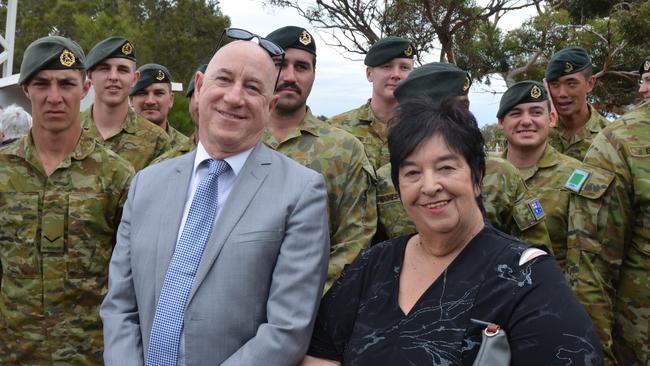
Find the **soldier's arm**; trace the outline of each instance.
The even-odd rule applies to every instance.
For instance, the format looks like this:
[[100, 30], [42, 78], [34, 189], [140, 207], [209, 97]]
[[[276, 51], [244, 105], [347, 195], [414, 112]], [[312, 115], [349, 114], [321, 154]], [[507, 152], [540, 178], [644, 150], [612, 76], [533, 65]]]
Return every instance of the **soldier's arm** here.
[[154, 148], [154, 154], [151, 159], [153, 160], [154, 159], [158, 157], [167, 151], [171, 149], [172, 145], [171, 144], [171, 139], [163, 130], [163, 133], [159, 134]]
[[597, 174], [595, 178], [600, 176], [599, 182], [590, 186], [588, 194], [574, 197], [570, 203], [570, 216], [567, 244], [567, 275], [570, 284], [580, 300], [584, 304], [596, 327], [603, 343], [604, 353], [609, 364], [617, 364], [611, 352], [612, 339], [611, 334], [613, 322], [616, 293], [621, 265], [625, 251], [625, 244], [628, 234], [631, 206], [625, 183], [629, 178], [625, 163], [614, 146], [608, 140], [605, 134], [599, 134], [585, 158], [585, 162], [617, 172], [616, 179], [612, 173]]
[[416, 232], [415, 226], [407, 215], [399, 196], [392, 182], [390, 168], [390, 163], [377, 170], [377, 202], [378, 224], [378, 231], [382, 232], [386, 239], [392, 238]]
[[344, 266], [352, 262], [361, 249], [368, 247], [377, 229], [377, 209], [375, 177], [373, 170], [364, 153], [362, 144], [355, 139], [351, 153], [351, 159], [346, 172], [340, 172], [337, 178], [346, 180], [334, 185], [342, 191], [337, 193], [340, 197], [335, 217], [331, 217], [331, 245], [327, 279], [326, 284], [327, 290], [339, 275]]

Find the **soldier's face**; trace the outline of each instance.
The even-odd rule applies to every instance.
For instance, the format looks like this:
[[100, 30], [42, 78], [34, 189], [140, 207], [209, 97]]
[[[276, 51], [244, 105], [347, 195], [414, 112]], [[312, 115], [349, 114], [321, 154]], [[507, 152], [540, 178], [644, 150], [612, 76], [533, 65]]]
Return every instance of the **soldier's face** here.
[[257, 144], [270, 118], [271, 113], [278, 99], [273, 93], [277, 70], [270, 56], [256, 43], [249, 41], [235, 41], [221, 48], [210, 62], [205, 74], [197, 73], [195, 95], [199, 101], [199, 139], [210, 155], [216, 158], [226, 157], [243, 151]]
[[550, 111], [547, 101], [539, 102], [524, 103], [517, 105], [508, 112], [504, 117], [499, 120], [498, 127], [503, 131], [508, 142], [509, 146], [525, 149], [540, 147], [545, 144], [549, 133], [549, 129], [555, 125], [556, 119], [555, 113]]
[[306, 106], [306, 101], [311, 91], [315, 78], [314, 57], [311, 53], [301, 50], [288, 47], [285, 51], [285, 57], [281, 69], [276, 94], [280, 97], [276, 109], [278, 112], [291, 113]]
[[24, 92], [31, 102], [32, 108], [33, 128], [35, 129], [57, 133], [80, 126], [80, 103], [87, 93], [90, 86], [89, 81], [85, 80], [81, 71], [77, 70], [43, 70], [36, 73], [23, 88]]
[[111, 106], [116, 106], [126, 102], [130, 91], [139, 78], [139, 72], [136, 71], [135, 62], [124, 58], [109, 58], [102, 61], [91, 70], [88, 71], [88, 75], [92, 82], [95, 92], [95, 99], [101, 103]]
[[164, 83], [154, 83], [139, 91], [131, 97], [131, 103], [137, 113], [146, 119], [160, 126], [164, 126], [164, 124], [167, 120], [168, 113], [173, 105], [174, 94], [172, 93], [170, 84]]
[[549, 92], [558, 114], [561, 117], [569, 118], [579, 113], [586, 108], [588, 108], [586, 99], [587, 95], [593, 88], [595, 84], [595, 76], [587, 78], [581, 71], [573, 74], [563, 76], [556, 80], [548, 82]]
[[640, 82], [639, 90], [638, 90], [641, 94], [646, 102], [650, 101], [650, 72], [649, 72], [642, 74]]
[[413, 60], [406, 58], [395, 58], [384, 64], [374, 67], [368, 67], [366, 71], [367, 80], [372, 83], [373, 92], [372, 97], [375, 98], [390, 102], [395, 101], [393, 93], [398, 83], [407, 78], [413, 68]]

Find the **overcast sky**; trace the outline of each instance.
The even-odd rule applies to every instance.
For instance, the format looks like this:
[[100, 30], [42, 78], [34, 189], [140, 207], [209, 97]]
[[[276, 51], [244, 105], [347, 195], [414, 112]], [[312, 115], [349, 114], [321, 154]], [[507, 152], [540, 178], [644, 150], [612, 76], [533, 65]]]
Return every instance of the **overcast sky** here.
[[[340, 49], [327, 46], [322, 38], [324, 35], [315, 30], [293, 9], [282, 9], [263, 6], [261, 0], [220, 0], [221, 11], [230, 18], [232, 27], [242, 28], [263, 36], [278, 28], [289, 25], [300, 26], [308, 29], [311, 33], [316, 35], [317, 55], [316, 79], [311, 93], [308, 100], [308, 104], [315, 115], [323, 115], [330, 117], [335, 115], [363, 105], [371, 95], [371, 84], [365, 79], [365, 67], [361, 55], [355, 55], [356, 60], [351, 60], [343, 56]], [[475, 83], [470, 90], [471, 110], [475, 115], [480, 125], [496, 122], [496, 114], [501, 94], [505, 88], [504, 82], [498, 78], [493, 78], [491, 87]], [[518, 14], [517, 18], [511, 17], [513, 26], [522, 21], [522, 14]], [[424, 60], [428, 62], [437, 61], [435, 56], [431, 56]], [[508, 25], [508, 19], [504, 19], [504, 24]]]

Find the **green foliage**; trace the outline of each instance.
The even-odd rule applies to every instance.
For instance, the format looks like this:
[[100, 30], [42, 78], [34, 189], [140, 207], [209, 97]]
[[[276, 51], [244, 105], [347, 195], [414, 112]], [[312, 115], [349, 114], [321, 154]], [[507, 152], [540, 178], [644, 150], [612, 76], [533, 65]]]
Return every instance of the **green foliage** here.
[[[18, 2], [14, 61], [14, 73], [18, 73], [24, 50], [35, 39], [48, 35], [62, 35], [77, 41], [87, 53], [96, 43], [109, 36], [118, 35], [128, 38], [135, 46], [138, 58], [138, 65], [154, 62], [168, 66], [175, 81], [183, 82], [185, 86], [198, 66], [208, 61], [224, 28], [229, 26], [230, 22], [229, 18], [223, 15], [218, 7], [218, 2], [213, 0], [74, 0], [22, 0]], [[0, 5], [0, 27], [4, 30], [6, 17], [6, 2]]]
[[168, 120], [172, 126], [188, 137], [193, 133], [195, 129], [188, 110], [188, 105], [189, 101], [187, 97], [184, 96], [184, 93], [175, 93], [174, 98], [174, 104], [168, 115]]
[[507, 143], [505, 136], [502, 131], [502, 130], [498, 128], [498, 123], [484, 125], [481, 129], [481, 132], [483, 136], [485, 146], [488, 151], [495, 151], [498, 142], [498, 144], [502, 152]]

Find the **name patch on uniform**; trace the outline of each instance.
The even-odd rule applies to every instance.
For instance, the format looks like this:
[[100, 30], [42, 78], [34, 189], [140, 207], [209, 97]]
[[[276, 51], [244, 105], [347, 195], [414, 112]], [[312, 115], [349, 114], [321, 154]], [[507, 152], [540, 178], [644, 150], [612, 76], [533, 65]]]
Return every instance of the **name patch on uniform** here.
[[575, 169], [572, 173], [565, 184], [565, 188], [569, 189], [577, 193], [579, 193], [583, 185], [589, 176], [589, 172], [579, 169]]
[[529, 203], [528, 205], [536, 220], [538, 220], [542, 219], [545, 215], [541, 204], [539, 200], [535, 199], [530, 202]]

